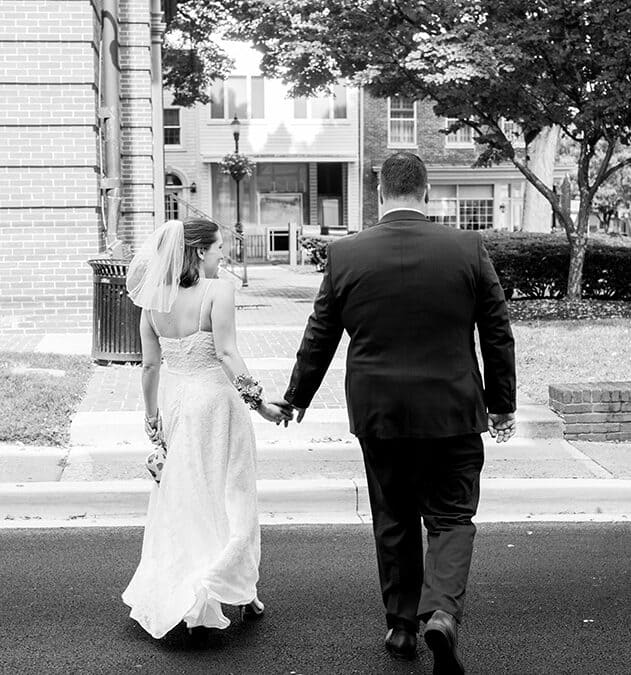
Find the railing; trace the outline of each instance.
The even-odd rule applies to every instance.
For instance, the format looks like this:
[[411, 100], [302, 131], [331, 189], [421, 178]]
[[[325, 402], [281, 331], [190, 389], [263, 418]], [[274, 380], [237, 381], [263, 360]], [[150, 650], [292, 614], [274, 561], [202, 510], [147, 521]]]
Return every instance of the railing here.
[[[248, 285], [246, 239], [245, 235], [241, 234], [230, 228], [218, 222], [206, 213], [175, 194], [172, 193], [168, 196], [177, 202], [179, 209], [178, 215], [180, 220], [190, 216], [196, 216], [202, 218], [209, 219], [217, 223], [221, 231], [224, 242], [224, 257], [225, 261], [224, 268], [243, 283], [244, 287]], [[241, 252], [242, 261], [238, 260], [238, 252]]]

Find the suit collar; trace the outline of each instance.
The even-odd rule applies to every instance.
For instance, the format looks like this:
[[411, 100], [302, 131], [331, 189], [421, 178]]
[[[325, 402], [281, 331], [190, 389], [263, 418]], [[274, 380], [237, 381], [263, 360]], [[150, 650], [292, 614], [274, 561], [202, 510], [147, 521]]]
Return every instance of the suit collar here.
[[432, 222], [428, 217], [413, 209], [397, 209], [387, 213], [379, 220], [378, 225], [384, 224], [397, 221], [411, 221], [431, 223]]

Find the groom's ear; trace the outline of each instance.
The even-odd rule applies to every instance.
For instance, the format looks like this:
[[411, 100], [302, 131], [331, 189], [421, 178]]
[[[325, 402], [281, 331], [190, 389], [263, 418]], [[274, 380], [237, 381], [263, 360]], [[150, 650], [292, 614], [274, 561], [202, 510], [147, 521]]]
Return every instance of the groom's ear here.
[[377, 188], [379, 204], [383, 205], [384, 202], [383, 197], [382, 189], [380, 184], [378, 184]]

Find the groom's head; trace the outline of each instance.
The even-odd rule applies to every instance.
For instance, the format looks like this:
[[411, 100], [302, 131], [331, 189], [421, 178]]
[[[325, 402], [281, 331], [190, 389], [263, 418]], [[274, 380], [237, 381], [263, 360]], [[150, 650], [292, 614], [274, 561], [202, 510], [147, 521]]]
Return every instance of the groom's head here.
[[389, 156], [382, 164], [379, 190], [381, 203], [390, 202], [416, 203], [422, 204], [426, 201], [427, 187], [427, 172], [424, 162], [415, 154], [405, 151], [400, 151]]

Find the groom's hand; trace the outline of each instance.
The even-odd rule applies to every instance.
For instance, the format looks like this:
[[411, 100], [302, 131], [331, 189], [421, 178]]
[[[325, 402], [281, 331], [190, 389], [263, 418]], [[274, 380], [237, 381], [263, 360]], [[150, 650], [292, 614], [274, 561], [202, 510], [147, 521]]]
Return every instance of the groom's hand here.
[[[285, 406], [289, 407], [292, 410], [296, 410], [297, 414], [296, 420], [299, 424], [302, 420], [306, 411], [306, 408], [301, 408], [293, 405], [288, 402], [283, 398], [282, 401], [278, 402], [278, 405]], [[287, 426], [287, 423], [284, 424]]]
[[495, 438], [497, 443], [508, 441], [516, 432], [516, 424], [515, 413], [507, 413], [503, 414], [493, 413], [488, 413], [488, 429], [492, 438]]
[[[286, 428], [288, 427], [289, 421], [293, 419], [293, 406], [283, 399], [275, 400], [270, 402], [277, 406], [278, 406], [284, 414], [285, 416], [283, 423]], [[280, 420], [277, 425], [281, 423]]]

